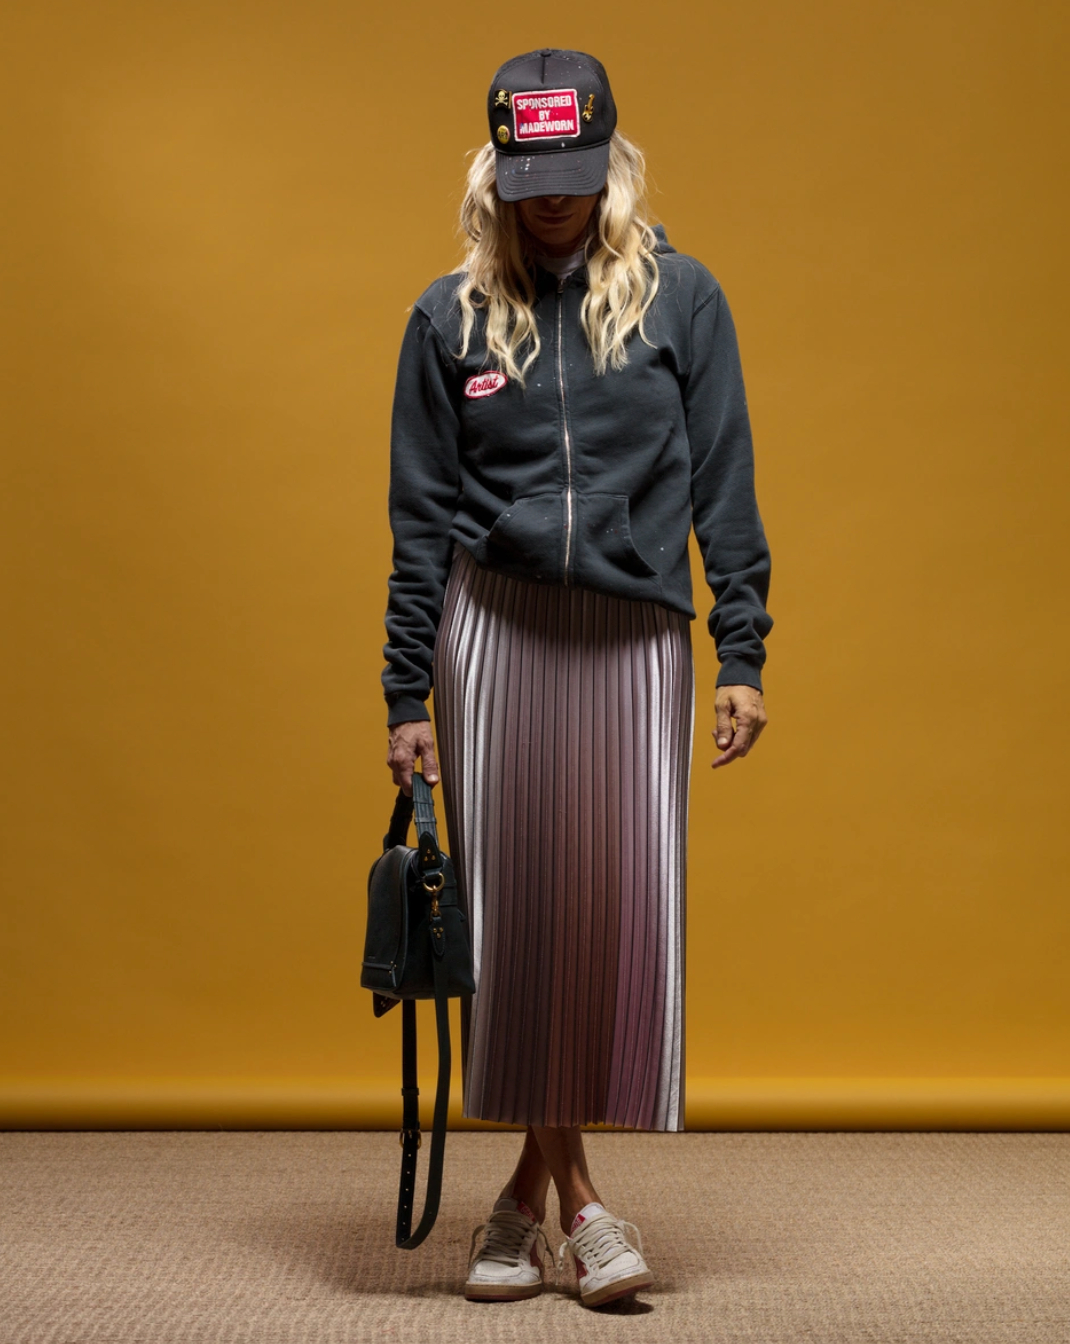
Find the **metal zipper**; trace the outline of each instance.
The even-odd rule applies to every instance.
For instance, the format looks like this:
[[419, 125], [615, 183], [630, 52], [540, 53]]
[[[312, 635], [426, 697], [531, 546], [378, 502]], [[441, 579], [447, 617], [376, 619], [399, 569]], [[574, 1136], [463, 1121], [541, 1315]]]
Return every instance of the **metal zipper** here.
[[571, 447], [563, 368], [562, 329], [562, 296], [565, 282], [561, 279], [558, 283], [557, 298], [557, 358], [559, 387], [561, 400], [566, 457], [568, 486], [566, 496], [567, 502], [566, 549], [564, 567], [564, 585], [569, 586], [569, 568], [572, 528], [572, 476]]

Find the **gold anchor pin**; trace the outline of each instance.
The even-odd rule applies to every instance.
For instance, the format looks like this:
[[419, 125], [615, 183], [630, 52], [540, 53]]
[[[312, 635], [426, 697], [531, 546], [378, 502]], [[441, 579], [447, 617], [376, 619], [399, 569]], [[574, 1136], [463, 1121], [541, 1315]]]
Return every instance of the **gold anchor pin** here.
[[584, 121], [589, 123], [593, 118], [593, 112], [595, 95], [592, 93], [588, 98], [587, 102], [581, 114]]

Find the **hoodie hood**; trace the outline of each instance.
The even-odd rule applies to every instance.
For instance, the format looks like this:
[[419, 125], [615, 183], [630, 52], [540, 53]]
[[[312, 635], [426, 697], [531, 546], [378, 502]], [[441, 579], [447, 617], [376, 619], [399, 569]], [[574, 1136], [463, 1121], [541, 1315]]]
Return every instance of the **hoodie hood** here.
[[654, 250], [656, 255], [663, 255], [677, 252], [676, 249], [668, 242], [664, 226], [663, 224], [659, 223], [653, 226], [653, 231], [657, 240], [657, 244]]

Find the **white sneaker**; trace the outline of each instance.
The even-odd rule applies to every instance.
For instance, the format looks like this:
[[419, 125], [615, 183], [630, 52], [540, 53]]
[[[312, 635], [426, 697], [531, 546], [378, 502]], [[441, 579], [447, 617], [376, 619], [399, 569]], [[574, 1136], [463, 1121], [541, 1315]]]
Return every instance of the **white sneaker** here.
[[[533, 1213], [523, 1202], [507, 1196], [497, 1199], [489, 1221], [474, 1229], [470, 1250], [468, 1277], [464, 1293], [468, 1300], [499, 1301], [520, 1300], [538, 1295], [543, 1289], [543, 1269], [542, 1248], [552, 1256], [547, 1240]], [[478, 1255], [475, 1250], [476, 1238], [481, 1231], [485, 1234]]]
[[[571, 1251], [575, 1263], [582, 1304], [590, 1307], [599, 1306], [632, 1294], [640, 1289], [652, 1286], [654, 1277], [642, 1256], [638, 1230], [634, 1224], [617, 1219], [600, 1205], [591, 1204], [579, 1213], [573, 1223], [572, 1235], [563, 1243], [559, 1251], [558, 1272], [563, 1268], [565, 1249]], [[626, 1227], [634, 1235], [634, 1246], [624, 1234]]]

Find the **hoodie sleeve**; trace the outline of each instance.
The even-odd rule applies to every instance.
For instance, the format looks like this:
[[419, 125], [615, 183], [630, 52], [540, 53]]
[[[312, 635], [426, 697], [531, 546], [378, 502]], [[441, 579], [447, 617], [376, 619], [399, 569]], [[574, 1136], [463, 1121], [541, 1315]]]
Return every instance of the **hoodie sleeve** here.
[[449, 392], [450, 360], [430, 319], [418, 306], [413, 311], [402, 342], [393, 406], [390, 457], [389, 515], [393, 538], [393, 563], [385, 622], [388, 640], [383, 650], [387, 663], [381, 677], [388, 708], [388, 726], [404, 721], [431, 718], [425, 703], [432, 688], [433, 651], [449, 574], [452, 544], [449, 536], [459, 497], [458, 443], [460, 423]]
[[693, 524], [703, 558], [707, 580], [716, 602], [707, 621], [721, 664], [716, 685], [743, 684], [762, 690], [761, 672], [766, 656], [764, 641], [774, 624], [766, 609], [772, 565], [755, 494], [753, 446], [736, 334], [729, 306], [719, 286], [692, 314], [691, 361], [683, 391], [691, 458]]

